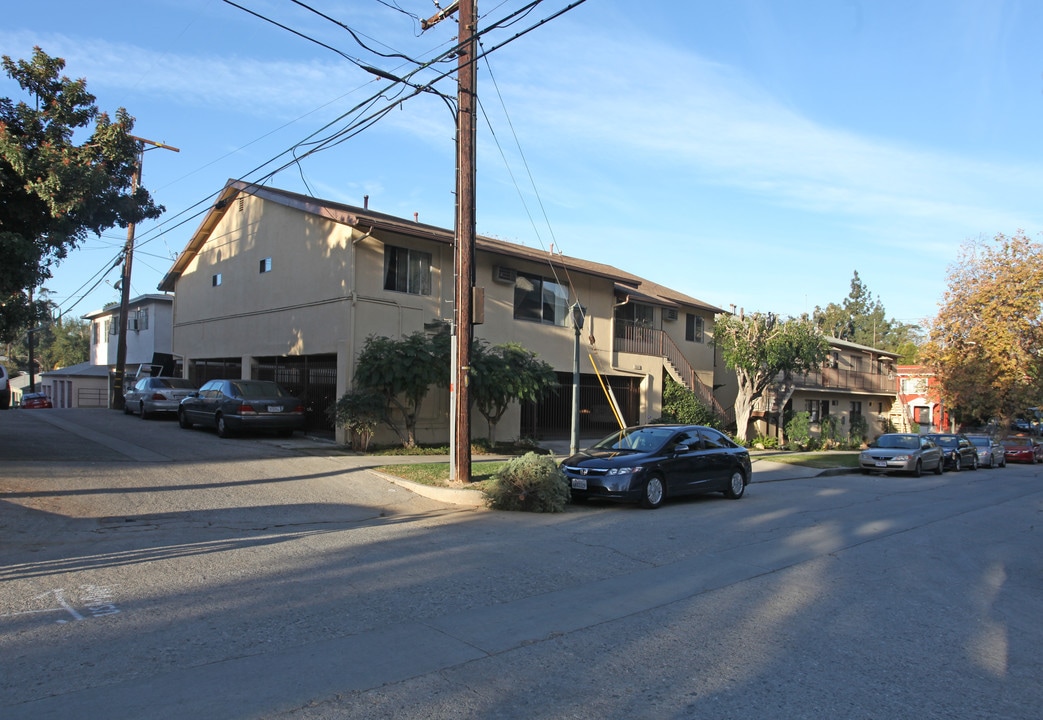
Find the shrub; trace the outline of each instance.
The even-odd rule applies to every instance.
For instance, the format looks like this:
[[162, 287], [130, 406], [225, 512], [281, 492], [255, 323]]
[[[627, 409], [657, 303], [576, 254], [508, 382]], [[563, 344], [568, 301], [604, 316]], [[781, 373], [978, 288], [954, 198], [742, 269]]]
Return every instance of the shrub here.
[[669, 424], [675, 423], [704, 425], [720, 429], [722, 425], [720, 418], [708, 407], [690, 390], [666, 374], [664, 381], [662, 404], [662, 417], [654, 422]]
[[800, 445], [806, 445], [810, 437], [810, 415], [807, 411], [797, 413], [786, 423], [785, 430], [788, 446], [795, 444]]
[[849, 436], [851, 443], [856, 446], [861, 444], [865, 439], [868, 434], [868, 422], [864, 416], [858, 415], [852, 415], [849, 431]]
[[775, 449], [779, 447], [778, 439], [774, 436], [759, 435], [753, 439], [752, 443], [754, 447], [760, 447], [766, 449]]
[[563, 512], [570, 499], [570, 488], [567, 480], [553, 457], [530, 452], [522, 456], [509, 460], [497, 475], [487, 492], [492, 509], [537, 512]]
[[350, 435], [352, 448], [364, 452], [368, 450], [375, 430], [385, 416], [385, 402], [383, 397], [372, 391], [364, 389], [355, 389], [347, 392], [339, 399], [332, 411], [333, 418], [336, 424], [345, 428]]
[[821, 422], [821, 430], [820, 434], [823, 441], [827, 443], [829, 447], [836, 446], [843, 437], [843, 430], [840, 416], [829, 415], [823, 418]]

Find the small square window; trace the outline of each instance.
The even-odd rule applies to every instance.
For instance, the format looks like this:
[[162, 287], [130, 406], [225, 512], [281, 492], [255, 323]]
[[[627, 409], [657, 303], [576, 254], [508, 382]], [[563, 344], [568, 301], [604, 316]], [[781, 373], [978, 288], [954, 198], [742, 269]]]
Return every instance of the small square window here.
[[272, 268], [272, 257], [267, 257], [259, 261], [259, 271], [261, 274], [271, 272]]
[[222, 285], [222, 273], [217, 273], [212, 276], [212, 286], [215, 287]]

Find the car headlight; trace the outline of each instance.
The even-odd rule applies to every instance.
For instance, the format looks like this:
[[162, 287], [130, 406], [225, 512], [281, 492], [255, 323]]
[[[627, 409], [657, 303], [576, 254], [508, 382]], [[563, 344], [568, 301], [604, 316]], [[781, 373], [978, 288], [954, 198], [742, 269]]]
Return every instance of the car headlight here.
[[635, 473], [641, 468], [634, 466], [636, 467], [622, 467], [609, 469], [607, 475], [626, 475]]
[[910, 460], [910, 455], [906, 454], [904, 455], [897, 455], [892, 458], [893, 461], [906, 462]]

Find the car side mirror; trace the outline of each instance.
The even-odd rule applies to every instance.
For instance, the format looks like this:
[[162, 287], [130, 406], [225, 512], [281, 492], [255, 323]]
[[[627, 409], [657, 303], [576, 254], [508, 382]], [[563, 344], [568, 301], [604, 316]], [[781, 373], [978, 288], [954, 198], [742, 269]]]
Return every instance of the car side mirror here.
[[674, 446], [673, 453], [678, 454], [687, 452], [691, 449], [689, 445], [682, 443], [680, 443]]

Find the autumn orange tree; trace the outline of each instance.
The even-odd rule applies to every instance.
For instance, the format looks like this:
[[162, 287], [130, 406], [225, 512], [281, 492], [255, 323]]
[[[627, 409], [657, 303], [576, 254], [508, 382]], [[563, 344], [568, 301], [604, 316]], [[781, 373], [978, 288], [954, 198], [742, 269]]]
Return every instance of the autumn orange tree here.
[[956, 263], [948, 269], [948, 287], [940, 310], [930, 327], [928, 340], [921, 352], [922, 361], [933, 370], [939, 381], [942, 398], [960, 421], [983, 421], [996, 417], [1008, 420], [1030, 407], [1043, 404], [1043, 246], [1020, 231], [1011, 236], [1000, 234], [990, 241], [981, 239], [969, 241], [962, 247]]

